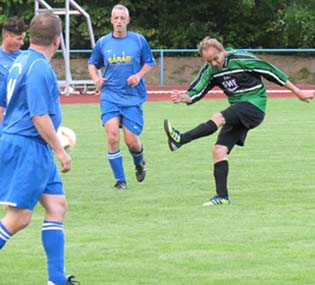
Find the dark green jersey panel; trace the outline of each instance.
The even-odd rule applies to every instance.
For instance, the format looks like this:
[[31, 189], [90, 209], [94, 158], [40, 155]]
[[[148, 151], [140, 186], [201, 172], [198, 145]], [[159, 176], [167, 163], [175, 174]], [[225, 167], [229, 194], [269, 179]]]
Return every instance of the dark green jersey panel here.
[[192, 99], [192, 103], [194, 103], [206, 95], [213, 87], [217, 86], [222, 89], [228, 98], [229, 103], [232, 104], [245, 101], [253, 104], [263, 111], [265, 111], [267, 98], [266, 89], [262, 81], [262, 77], [278, 85], [283, 86], [288, 79], [287, 75], [275, 66], [262, 60], [250, 53], [233, 51], [229, 51], [228, 55], [226, 58], [224, 65], [221, 69], [213, 67], [205, 63], [196, 77], [191, 84], [187, 92], [187, 93]]

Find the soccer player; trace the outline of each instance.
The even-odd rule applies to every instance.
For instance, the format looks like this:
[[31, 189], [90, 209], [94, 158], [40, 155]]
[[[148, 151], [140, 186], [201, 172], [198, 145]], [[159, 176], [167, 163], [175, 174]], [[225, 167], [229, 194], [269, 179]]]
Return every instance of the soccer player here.
[[61, 166], [61, 172], [67, 172], [71, 170], [71, 158], [62, 146], [56, 134], [57, 129], [61, 122], [61, 114], [59, 102], [59, 88], [56, 76], [50, 64], [50, 60], [55, 53], [60, 43], [61, 23], [60, 19], [52, 14], [39, 14], [32, 19], [30, 26], [30, 48], [15, 59], [6, 78], [5, 87], [0, 92], [6, 92], [6, 113], [3, 120], [3, 133], [0, 139], [0, 204], [6, 205], [6, 214], [0, 222], [0, 250], [6, 244], [13, 235], [27, 226], [31, 221], [33, 209], [39, 201], [46, 211], [41, 232], [42, 242], [47, 258], [49, 285], [74, 285], [73, 276], [66, 276], [64, 272], [64, 233], [63, 226], [67, 205], [63, 189], [63, 184], [53, 156], [53, 150]]
[[[20, 48], [22, 47], [24, 43], [25, 33], [28, 27], [25, 25], [24, 21], [16, 17], [12, 17], [7, 19], [2, 28], [2, 43], [0, 49], [0, 89], [5, 76], [6, 76], [7, 72], [16, 58], [21, 52]], [[5, 98], [0, 98], [0, 137], [1, 133], [2, 125], [1, 125], [5, 107]]]
[[0, 64], [8, 70], [12, 64], [15, 59], [21, 52], [20, 48], [22, 47], [24, 43], [25, 33], [28, 27], [22, 20], [17, 17], [11, 17], [5, 22], [2, 28], [2, 44], [0, 48]]
[[205, 136], [209, 136], [221, 128], [216, 142], [212, 150], [214, 165], [214, 176], [216, 187], [216, 195], [203, 205], [213, 205], [230, 204], [227, 185], [227, 181], [229, 169], [228, 156], [235, 145], [244, 146], [247, 132], [261, 124], [264, 118], [267, 98], [266, 93], [266, 89], [262, 81], [263, 77], [273, 82], [290, 90], [301, 100], [308, 103], [314, 96], [315, 92], [310, 92], [304, 91], [295, 86], [288, 80], [288, 76], [276, 67], [258, 58], [254, 54], [232, 50], [225, 50], [222, 44], [215, 39], [206, 36], [199, 44], [198, 48], [205, 62], [196, 78], [194, 79], [186, 93], [180, 93], [175, 90], [170, 99], [175, 103], [180, 103], [193, 104], [202, 98], [215, 86], [220, 87], [227, 96], [230, 106], [224, 110], [216, 113], [206, 122], [187, 132], [182, 133], [175, 129], [167, 118], [164, 122], [164, 127], [168, 140], [168, 144], [171, 151], [174, 151], [183, 145], [191, 141]]
[[[101, 119], [107, 135], [107, 157], [116, 181], [114, 187], [117, 189], [125, 189], [127, 184], [123, 166], [123, 160], [120, 148], [120, 126], [123, 130], [124, 138], [129, 151], [132, 156], [136, 171], [136, 178], [138, 182], [142, 182], [146, 174], [146, 164], [144, 158], [144, 148], [138, 136], [142, 133], [144, 121], [142, 105], [147, 97], [145, 84], [143, 78], [152, 68], [156, 63], [154, 59], [148, 43], [142, 35], [127, 30], [127, 27], [130, 22], [129, 11], [125, 6], [119, 4], [113, 7], [111, 15], [111, 22], [113, 26], [113, 32], [101, 37], [97, 42], [88, 62], [88, 69], [91, 77], [95, 84], [101, 91]], [[98, 75], [98, 69], [104, 68], [103, 78]]]

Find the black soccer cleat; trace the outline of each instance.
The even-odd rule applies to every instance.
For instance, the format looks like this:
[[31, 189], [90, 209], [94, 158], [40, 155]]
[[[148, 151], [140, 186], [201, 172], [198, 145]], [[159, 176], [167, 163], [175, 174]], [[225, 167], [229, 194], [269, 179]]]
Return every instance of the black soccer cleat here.
[[174, 151], [181, 147], [183, 145], [180, 143], [181, 137], [181, 133], [172, 127], [172, 126], [169, 120], [165, 118], [164, 123], [164, 130], [168, 138], [168, 144], [171, 151]]
[[145, 178], [146, 174], [146, 162], [143, 160], [140, 164], [135, 166], [136, 172], [135, 171], [136, 178], [138, 182], [142, 182]]
[[[76, 278], [75, 277], [74, 275], [68, 275], [67, 278], [67, 282], [63, 285], [73, 285], [78, 284], [78, 285], [81, 283], [72, 279]], [[55, 285], [55, 283], [54, 283], [50, 281], [49, 280], [48, 285]]]
[[67, 283], [64, 285], [71, 285], [80, 284], [80, 282], [73, 280], [75, 277], [74, 275], [71, 275], [67, 276]]
[[123, 190], [127, 188], [127, 183], [125, 182], [117, 181], [113, 187], [114, 188], [117, 190]]

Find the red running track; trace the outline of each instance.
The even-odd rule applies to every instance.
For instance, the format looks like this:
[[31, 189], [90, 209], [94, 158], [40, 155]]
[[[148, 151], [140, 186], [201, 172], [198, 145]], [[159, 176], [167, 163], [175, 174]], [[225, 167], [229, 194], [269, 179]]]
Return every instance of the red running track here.
[[[150, 86], [146, 89], [148, 89], [148, 101], [165, 101], [169, 100], [170, 95], [173, 89], [179, 90], [184, 92], [187, 88], [184, 86]], [[59, 97], [62, 104], [69, 104], [92, 103], [98, 103], [100, 98], [99, 94], [90, 94], [82, 95], [77, 92], [73, 92], [75, 93], [68, 96], [63, 95]], [[267, 87], [267, 93], [269, 98], [287, 98], [296, 96], [292, 92], [282, 87], [274, 86], [276, 87]], [[226, 97], [220, 89], [216, 88], [208, 93], [203, 99], [225, 99]], [[305, 90], [315, 90], [315, 87], [309, 86], [301, 86], [299, 87]]]

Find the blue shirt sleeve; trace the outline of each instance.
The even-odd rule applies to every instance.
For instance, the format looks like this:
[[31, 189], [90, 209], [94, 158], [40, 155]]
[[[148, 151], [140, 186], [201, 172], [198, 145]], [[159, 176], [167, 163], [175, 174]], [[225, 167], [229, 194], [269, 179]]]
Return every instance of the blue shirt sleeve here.
[[141, 35], [140, 34], [140, 38], [142, 49], [141, 58], [142, 64], [147, 64], [151, 66], [155, 66], [156, 64], [156, 62], [154, 58], [150, 47], [146, 39]]
[[101, 46], [102, 38], [97, 41], [95, 46], [92, 51], [91, 55], [88, 62], [90, 64], [95, 65], [96, 68], [99, 69], [103, 67], [104, 67], [104, 58], [102, 54], [102, 50]]
[[28, 74], [27, 87], [27, 99], [29, 110], [31, 117], [47, 114], [49, 115], [53, 115], [56, 113], [55, 106], [54, 98], [55, 97], [51, 96], [53, 90], [50, 89], [54, 86], [54, 79], [48, 64], [44, 59], [37, 59], [33, 64], [31, 69]]
[[2, 107], [6, 107], [6, 94], [5, 90], [6, 90], [3, 82], [1, 82], [0, 85], [0, 106]]

